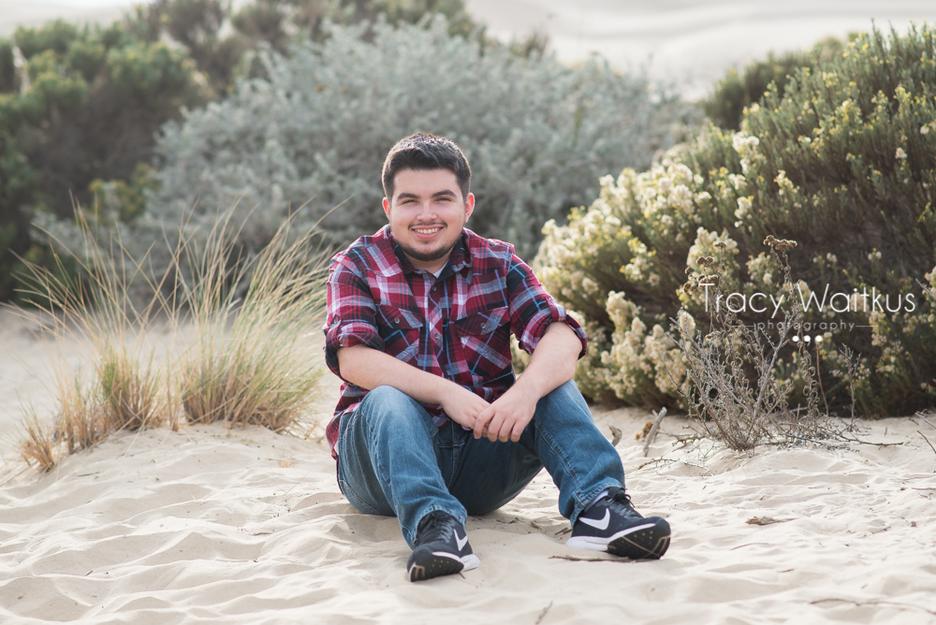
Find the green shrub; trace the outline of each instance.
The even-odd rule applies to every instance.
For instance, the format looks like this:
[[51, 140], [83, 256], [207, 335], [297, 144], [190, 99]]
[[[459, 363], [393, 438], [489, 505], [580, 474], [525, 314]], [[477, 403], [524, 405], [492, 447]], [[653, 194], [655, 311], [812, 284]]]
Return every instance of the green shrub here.
[[[118, 27], [79, 28], [60, 20], [41, 27], [18, 29], [10, 41], [0, 40], [0, 253], [0, 299], [10, 298], [16, 285], [14, 276], [23, 270], [14, 253], [50, 267], [52, 261], [28, 226], [32, 222], [72, 218], [75, 201], [91, 206], [95, 190], [89, 188], [94, 180], [105, 179], [126, 184], [134, 179], [137, 164], [150, 161], [156, 131], [168, 119], [179, 114], [183, 106], [192, 106], [205, 100], [191, 61], [162, 43], [143, 43], [123, 36]], [[24, 61], [19, 68], [12, 66], [9, 78], [4, 59], [6, 49], [12, 55], [15, 46]]]
[[[10, 39], [0, 38], [0, 301], [12, 297], [16, 274], [23, 272], [15, 254], [47, 266], [53, 261], [28, 227], [32, 221], [45, 228], [57, 220], [71, 220], [75, 202], [96, 208], [93, 222], [111, 228], [140, 213], [138, 200], [153, 179], [139, 174], [151, 162], [156, 132], [165, 121], [180, 115], [183, 108], [197, 106], [227, 94], [237, 77], [246, 75], [256, 66], [253, 52], [267, 46], [286, 51], [290, 40], [324, 36], [321, 25], [327, 21], [370, 24], [382, 16], [393, 22], [417, 21], [426, 12], [439, 12], [450, 17], [452, 31], [466, 34], [478, 32], [460, 0], [378, 0], [370, 3], [347, 0], [258, 0], [233, 7], [224, 0], [157, 0], [136, 7], [128, 17], [104, 27], [87, 27], [57, 20], [36, 28], [18, 28]], [[72, 244], [80, 241], [77, 228], [65, 226], [62, 233]], [[126, 198], [133, 205], [113, 204]]]
[[385, 153], [400, 137], [420, 129], [447, 135], [463, 145], [473, 166], [473, 188], [479, 204], [469, 226], [485, 234], [514, 241], [522, 253], [533, 253], [542, 223], [588, 198], [600, 172], [625, 164], [647, 166], [654, 151], [671, 143], [689, 109], [672, 98], [651, 95], [651, 84], [643, 78], [618, 75], [603, 63], [594, 62], [577, 69], [566, 68], [550, 56], [519, 58], [503, 47], [483, 49], [478, 42], [450, 36], [443, 19], [424, 26], [375, 26], [372, 41], [361, 40], [359, 28], [336, 28], [325, 42], [300, 45], [289, 58], [273, 54], [267, 58], [269, 80], [246, 81], [230, 99], [187, 114], [184, 122], [167, 126], [157, 148], [162, 162], [156, 176], [160, 190], [148, 197], [145, 219], [157, 229], [160, 223], [174, 223], [198, 201], [192, 227], [238, 200], [245, 210], [255, 209], [242, 237], [251, 248], [261, 244], [289, 211], [301, 210], [304, 222], [319, 220], [327, 209], [341, 204], [321, 225], [339, 243], [378, 229], [386, 220], [378, 205], [382, 194], [378, 175]]
[[[677, 403], [685, 366], [665, 329], [681, 307], [703, 328], [707, 309], [703, 291], [683, 288], [687, 273], [706, 271], [700, 262], [719, 265], [718, 284], [725, 293], [777, 293], [781, 271], [763, 244], [769, 234], [800, 243], [789, 259], [801, 294], [810, 304], [805, 323], [855, 323], [855, 328], [814, 327], [803, 334], [822, 335], [824, 340], [813, 348], [819, 358], [824, 393], [833, 410], [849, 405], [851, 388], [860, 414], [904, 414], [936, 402], [936, 93], [936, 31], [923, 25], [902, 36], [875, 32], [853, 38], [838, 57], [798, 71], [780, 95], [775, 89], [745, 112], [740, 133], [709, 126], [692, 144], [675, 149], [646, 173], [626, 169], [616, 178], [604, 177], [598, 199], [588, 208], [574, 210], [566, 227], [549, 222], [544, 229], [546, 238], [537, 258], [544, 284], [592, 327], [600, 328], [592, 356], [579, 371], [584, 386], [613, 394], [622, 401], [652, 405]], [[748, 308], [739, 315], [749, 324], [770, 319]], [[860, 361], [852, 375], [842, 351], [851, 349]], [[774, 372], [781, 377], [792, 375], [790, 361], [780, 361]], [[861, 297], [863, 290], [889, 295], [890, 300]], [[821, 298], [829, 289], [822, 312], [808, 294]]]
[[840, 55], [845, 45], [841, 40], [829, 37], [818, 42], [811, 50], [791, 52], [779, 55], [770, 54], [766, 60], [754, 62], [740, 71], [732, 68], [716, 85], [712, 93], [703, 103], [704, 112], [715, 124], [723, 128], [737, 130], [740, 126], [744, 108], [761, 100], [771, 84], [778, 95], [782, 95], [788, 81], [798, 69], [806, 67], [813, 68], [819, 63], [827, 62]]

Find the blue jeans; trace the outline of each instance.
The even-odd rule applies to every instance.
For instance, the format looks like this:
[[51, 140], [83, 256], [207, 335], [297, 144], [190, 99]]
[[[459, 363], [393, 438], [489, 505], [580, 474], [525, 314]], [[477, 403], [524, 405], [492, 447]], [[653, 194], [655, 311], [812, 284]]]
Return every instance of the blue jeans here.
[[492, 443], [486, 438], [474, 439], [472, 431], [450, 421], [438, 429], [432, 425], [430, 416], [420, 403], [392, 386], [380, 386], [370, 391], [355, 412], [344, 414], [340, 420], [338, 448], [339, 458], [337, 473], [339, 488], [351, 504], [361, 512], [398, 517], [405, 541], [413, 548], [418, 522], [428, 513], [441, 509], [465, 524], [468, 514], [481, 515], [494, 511], [515, 498], [544, 466], [559, 490], [559, 512], [573, 524], [585, 507], [605, 488], [624, 485], [624, 470], [618, 453], [594, 424], [588, 406], [574, 382], [568, 381], [539, 400], [532, 420], [522, 433], [519, 443]]

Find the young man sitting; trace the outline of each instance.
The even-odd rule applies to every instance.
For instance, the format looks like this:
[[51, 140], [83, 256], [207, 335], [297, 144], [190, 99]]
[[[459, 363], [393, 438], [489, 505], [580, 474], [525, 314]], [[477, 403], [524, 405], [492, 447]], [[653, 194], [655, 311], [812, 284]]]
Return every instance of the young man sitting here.
[[[341, 491], [354, 507], [364, 513], [397, 516], [405, 541], [414, 549], [407, 563], [407, 578], [416, 581], [476, 568], [480, 563], [468, 542], [465, 526], [467, 515], [484, 515], [512, 500], [545, 467], [559, 490], [559, 512], [573, 524], [569, 545], [632, 558], [660, 558], [669, 546], [670, 527], [662, 517], [641, 517], [624, 491], [624, 471], [619, 455], [594, 424], [588, 406], [572, 380], [577, 359], [586, 353], [586, 337], [581, 327], [549, 295], [510, 243], [482, 237], [464, 227], [475, 208], [468, 162], [459, 147], [447, 138], [418, 133], [400, 140], [388, 153], [382, 170], [383, 208], [389, 223], [371, 236], [361, 237], [333, 258], [327, 285], [326, 362], [344, 382], [335, 414], [326, 428]], [[529, 366], [517, 380], [513, 373], [509, 343], [512, 330], [521, 348], [532, 354]]]

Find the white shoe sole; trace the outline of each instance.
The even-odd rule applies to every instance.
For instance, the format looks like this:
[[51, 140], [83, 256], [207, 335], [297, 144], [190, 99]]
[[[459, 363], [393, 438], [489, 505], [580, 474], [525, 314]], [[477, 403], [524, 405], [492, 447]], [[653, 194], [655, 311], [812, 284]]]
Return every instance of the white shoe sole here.
[[434, 556], [449, 558], [461, 562], [463, 566], [462, 571], [465, 571], [475, 569], [479, 567], [480, 561], [477, 555], [471, 554], [463, 557], [459, 557], [447, 552], [433, 552]]
[[478, 568], [480, 563], [478, 556], [471, 554], [461, 557], [448, 552], [439, 551], [430, 553], [431, 557], [422, 557], [410, 562], [406, 572], [407, 579], [412, 582], [421, 581], [438, 577], [462, 572]]
[[583, 549], [602, 551], [607, 551], [608, 545], [612, 542], [630, 534], [646, 529], [655, 527], [655, 523], [648, 523], [626, 529], [604, 538], [596, 537], [573, 537], [568, 539], [566, 543], [568, 547]]

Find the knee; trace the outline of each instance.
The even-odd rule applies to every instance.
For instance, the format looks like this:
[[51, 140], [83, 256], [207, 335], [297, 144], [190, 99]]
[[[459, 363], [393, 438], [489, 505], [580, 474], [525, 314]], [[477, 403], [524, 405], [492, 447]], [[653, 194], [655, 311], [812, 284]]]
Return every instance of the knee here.
[[407, 423], [416, 423], [420, 421], [418, 413], [420, 405], [415, 400], [405, 393], [394, 387], [386, 385], [381, 385], [369, 391], [363, 400], [361, 414], [370, 425], [399, 427]]
[[573, 379], [569, 380], [545, 395], [542, 399], [545, 403], [560, 404], [564, 404], [573, 403], [577, 404], [585, 401]]
[[571, 414], [587, 414], [590, 418], [590, 412], [587, 403], [573, 380], [569, 380], [541, 398], [537, 408], [537, 419], [548, 415], [555, 416], [567, 416]]
[[402, 391], [392, 386], [386, 385], [380, 385], [369, 391], [365, 397], [364, 402], [367, 403], [377, 404], [383, 406], [395, 405], [401, 403], [413, 401], [411, 397]]

